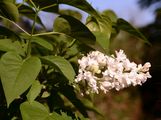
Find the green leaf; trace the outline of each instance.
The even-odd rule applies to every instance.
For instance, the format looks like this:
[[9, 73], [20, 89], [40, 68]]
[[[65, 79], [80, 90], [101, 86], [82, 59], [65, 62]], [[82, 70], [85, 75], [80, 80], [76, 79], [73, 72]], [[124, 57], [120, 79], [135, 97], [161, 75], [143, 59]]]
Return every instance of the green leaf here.
[[[23, 16], [25, 16], [30, 19], [34, 21], [35, 20], [35, 16], [36, 12], [30, 7], [25, 5], [21, 5], [18, 9], [20, 14]], [[36, 23], [39, 24], [45, 28], [45, 27], [39, 16], [37, 16]]]
[[38, 80], [35, 80], [32, 85], [27, 95], [27, 98], [29, 102], [33, 102], [40, 93], [42, 88], [42, 86]]
[[63, 57], [57, 56], [44, 56], [46, 57], [41, 57], [42, 61], [46, 64], [50, 65], [57, 68], [69, 81], [71, 84], [74, 80], [75, 76], [75, 72], [73, 68], [69, 62], [65, 59]]
[[54, 112], [53, 114], [52, 112], [52, 118], [54, 118], [50, 120], [74, 120], [70, 117], [65, 113], [61, 112], [61, 115], [58, 114]]
[[102, 12], [102, 16], [107, 17], [113, 22], [117, 22], [117, 15], [111, 10], [106, 10]]
[[61, 4], [66, 4], [80, 9], [90, 14], [91, 15], [96, 17], [99, 18], [100, 16], [94, 8], [85, 0], [58, 0], [58, 3]]
[[17, 53], [13, 52], [6, 52], [1, 58], [0, 62], [1, 66], [0, 73], [1, 80], [7, 102], [8, 107], [9, 105], [14, 99], [19, 97], [22, 93], [26, 91], [36, 78], [38, 75], [40, 71], [41, 67], [41, 63], [39, 59], [40, 58], [34, 57], [30, 57], [26, 59], [23, 60]]
[[9, 19], [13, 21], [18, 21], [19, 17], [19, 13], [17, 8], [16, 5], [10, 2], [2, 1], [0, 1], [0, 15]]
[[70, 34], [71, 32], [71, 27], [68, 21], [61, 17], [57, 17], [54, 22], [54, 27], [53, 25], [54, 31], [62, 33]]
[[108, 51], [109, 45], [109, 40], [107, 39], [107, 35], [108, 34], [97, 31], [94, 31], [93, 33], [96, 37], [96, 41], [100, 44], [105, 51]]
[[71, 100], [71, 102], [80, 112], [84, 117], [88, 117], [87, 110], [85, 106], [80, 100], [81, 99], [78, 99], [73, 87], [68, 85], [62, 85], [62, 87], [61, 85], [59, 89], [60, 93], [62, 93], [70, 102]]
[[53, 113], [49, 113], [49, 112], [45, 106], [35, 101], [31, 102], [33, 103], [27, 102], [25, 102], [21, 104], [20, 108], [23, 120], [72, 120], [72, 118], [68, 116], [64, 113], [61, 114], [63, 115], [60, 115], [54, 112]]
[[0, 39], [0, 51], [6, 51], [6, 52], [10, 51], [15, 52], [19, 54], [24, 55], [24, 52], [22, 47], [19, 41], [16, 41], [12, 42], [12, 40], [8, 39]]
[[31, 42], [36, 43], [41, 46], [51, 51], [53, 51], [53, 49], [54, 49], [52, 44], [47, 41], [46, 39], [39, 37], [33, 37]]
[[117, 22], [116, 26], [115, 26], [117, 29], [125, 31], [141, 39], [142, 40], [144, 40], [144, 42], [150, 44], [150, 43], [146, 38], [138, 29], [134, 28], [131, 24], [126, 21], [122, 19], [118, 19]]
[[14, 0], [0, 0], [2, 2], [9, 2], [14, 3]]
[[85, 98], [83, 98], [82, 101], [86, 108], [87, 109], [90, 111], [92, 111], [103, 117], [103, 116], [95, 106], [94, 106], [93, 102]]
[[49, 114], [49, 113], [46, 107], [38, 102], [34, 101], [32, 102], [25, 102], [20, 105], [20, 108], [23, 120], [47, 120], [49, 119], [45, 119], [48, 118]]
[[62, 15], [67, 15], [72, 16], [77, 19], [81, 21], [82, 19], [82, 14], [79, 12], [75, 10], [67, 9], [61, 9], [60, 11], [59, 9], [59, 14]]
[[[58, 12], [58, 7], [57, 0], [47, 0], [49, 1], [43, 0], [32, 0], [33, 3], [38, 7], [40, 8], [38, 9], [48, 12]], [[28, 0], [27, 2], [30, 4], [31, 4]]]
[[108, 52], [110, 41], [111, 34], [112, 30], [112, 23], [110, 19], [108, 17], [102, 16], [103, 17], [99, 19], [92, 17], [88, 17], [87, 20], [86, 26], [94, 33], [96, 37], [96, 41], [99, 43], [101, 43], [100, 46], [101, 44], [102, 48], [104, 48], [106, 52]]
[[[85, 25], [75, 18], [67, 15], [60, 15], [62, 16], [58, 16], [62, 19], [65, 19], [58, 22], [60, 23], [57, 22], [56, 25], [54, 22], [54, 30], [57, 30], [57, 32], [66, 31], [64, 30], [69, 30], [69, 31], [65, 33], [72, 37], [83, 43], [87, 44], [88, 45], [94, 45], [95, 43], [96, 38], [95, 37], [92, 33]], [[59, 27], [61, 24], [62, 28]], [[63, 21], [67, 20], [66, 21], [66, 22]], [[69, 27], [70, 25], [70, 29]]]

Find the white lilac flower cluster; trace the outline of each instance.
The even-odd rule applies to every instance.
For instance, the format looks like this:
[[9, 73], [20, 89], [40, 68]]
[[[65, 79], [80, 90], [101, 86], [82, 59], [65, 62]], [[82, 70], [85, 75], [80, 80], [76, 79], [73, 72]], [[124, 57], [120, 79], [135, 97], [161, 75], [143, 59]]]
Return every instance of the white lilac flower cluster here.
[[118, 51], [120, 52], [115, 51], [116, 56], [113, 55], [109, 56], [106, 55], [98, 51], [94, 51], [90, 52], [87, 56], [85, 56], [78, 60], [79, 66], [79, 72], [75, 80], [75, 82], [82, 86], [83, 85], [85, 85], [86, 90], [85, 91], [86, 94], [93, 93], [99, 93], [99, 91], [103, 91], [105, 93], [114, 88], [117, 90], [127, 87], [131, 85], [135, 86], [137, 85], [141, 85], [148, 79], [146, 78], [151, 78], [151, 76], [149, 72], [149, 67], [150, 69], [151, 65], [149, 62], [146, 63], [142, 66], [141, 64], [137, 65], [136, 63], [132, 62], [130, 62], [123, 51], [123, 50]]

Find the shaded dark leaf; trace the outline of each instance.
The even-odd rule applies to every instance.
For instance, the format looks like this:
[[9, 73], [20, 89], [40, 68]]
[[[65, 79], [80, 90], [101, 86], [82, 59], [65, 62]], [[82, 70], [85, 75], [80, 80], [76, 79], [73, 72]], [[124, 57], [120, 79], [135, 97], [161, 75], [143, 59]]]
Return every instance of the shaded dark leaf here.
[[[18, 9], [20, 14], [27, 17], [28, 18], [32, 20], [36, 19], [35, 18], [35, 16], [36, 12], [30, 7], [25, 5], [21, 5]], [[36, 23], [42, 25], [45, 29], [45, 27], [42, 22], [39, 16], [37, 16]]]
[[116, 27], [117, 29], [125, 31], [141, 39], [146, 43], [150, 44], [148, 40], [146, 38], [138, 29], [134, 28], [131, 24], [126, 21], [122, 19], [118, 19], [117, 22]]
[[[57, 14], [58, 10], [57, 0], [47, 0], [49, 1], [43, 0], [32, 0], [37, 7], [40, 7], [38, 8], [44, 11], [50, 12], [54, 12], [55, 13], [56, 12]], [[30, 4], [31, 4], [29, 1], [27, 2]]]
[[[58, 17], [62, 18], [66, 20], [66, 22], [61, 22], [64, 23], [64, 24], [60, 26], [62, 26], [62, 29], [65, 27], [67, 27], [64, 29], [69, 30], [67, 34], [72, 37], [83, 43], [90, 45], [94, 45], [96, 40], [95, 36], [92, 34], [92, 33], [85, 25], [75, 18], [67, 15], [62, 15]], [[55, 27], [56, 30], [60, 30], [58, 28], [56, 29], [56, 27], [60, 25], [61, 23], [60, 21], [57, 26], [55, 23], [54, 27]], [[63, 28], [63, 25], [65, 26]]]
[[4, 36], [8, 38], [20, 40], [21, 38], [13, 31], [5, 27], [1, 26], [0, 27], [0, 35]]
[[68, 85], [64, 85], [63, 87], [63, 84], [60, 88], [60, 92], [67, 98], [68, 98], [69, 102], [70, 100], [71, 102], [80, 112], [84, 117], [88, 117], [87, 111], [85, 110], [87, 110], [83, 103], [79, 100], [81, 99], [78, 99], [75, 92], [74, 93], [74, 88], [73, 87]]
[[58, 3], [61, 4], [66, 4], [80, 9], [90, 14], [90, 15], [94, 16], [98, 18], [100, 17], [96, 10], [85, 0], [58, 0]]

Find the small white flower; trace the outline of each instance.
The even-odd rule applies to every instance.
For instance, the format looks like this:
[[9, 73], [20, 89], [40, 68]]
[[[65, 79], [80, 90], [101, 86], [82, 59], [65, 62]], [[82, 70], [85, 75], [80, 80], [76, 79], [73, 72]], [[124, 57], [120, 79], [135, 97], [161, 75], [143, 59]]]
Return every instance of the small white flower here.
[[123, 61], [127, 59], [125, 53], [124, 55], [124, 51], [122, 50], [118, 51], [120, 52], [115, 51], [116, 55], [116, 60], [119, 61]]
[[79, 83], [85, 86], [84, 88], [86, 89], [85, 92], [86, 94], [95, 93], [99, 94], [99, 91], [103, 91], [105, 93], [114, 88], [117, 90], [118, 90], [122, 89], [131, 85], [135, 86], [138, 85], [142, 85], [142, 83], [146, 82], [147, 78], [151, 78], [151, 76], [149, 72], [149, 68], [151, 67], [151, 64], [148, 62], [143, 65], [143, 67], [141, 64], [137, 65], [136, 63], [132, 62], [130, 62], [128, 58], [126, 56], [123, 50], [118, 51], [120, 52], [115, 51], [116, 55], [116, 58], [114, 55], [108, 56], [98, 51], [93, 51], [88, 54], [80, 59], [78, 60], [79, 66], [79, 73], [76, 78], [74, 82]]

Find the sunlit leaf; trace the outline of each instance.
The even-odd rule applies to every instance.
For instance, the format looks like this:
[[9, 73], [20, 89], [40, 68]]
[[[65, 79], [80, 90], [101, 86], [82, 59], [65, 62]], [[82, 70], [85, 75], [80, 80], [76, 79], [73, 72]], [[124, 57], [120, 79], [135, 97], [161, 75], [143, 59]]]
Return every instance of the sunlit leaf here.
[[61, 9], [60, 11], [59, 9], [59, 14], [62, 15], [67, 15], [72, 16], [77, 19], [80, 20], [82, 20], [82, 14], [79, 12], [75, 10], [65, 9]]
[[42, 104], [35, 101], [31, 102], [33, 103], [26, 102], [22, 103], [20, 107], [21, 112], [23, 120], [72, 120], [72, 118], [68, 116], [64, 113], [61, 114], [63, 115], [58, 114], [54, 112], [53, 113], [49, 113], [48, 109], [43, 105]]
[[35, 80], [32, 84], [32, 85], [27, 95], [27, 98], [29, 102], [33, 102], [39, 94], [41, 92], [42, 86], [38, 80]]
[[0, 1], [0, 15], [14, 21], [18, 21], [19, 17], [19, 13], [17, 8], [16, 5], [11, 2], [4, 1]]
[[54, 31], [63, 33], [70, 34], [71, 32], [71, 27], [68, 21], [63, 18], [59, 17], [57, 17], [54, 22], [54, 27], [53, 25]]
[[107, 34], [102, 32], [97, 31], [93, 31], [93, 33], [96, 37], [96, 41], [100, 44], [105, 51], [108, 51], [109, 44], [110, 44], [108, 39], [107, 38]]
[[117, 22], [117, 15], [111, 10], [106, 10], [102, 12], [102, 16], [108, 17], [112, 22]]
[[12, 40], [8, 39], [0, 39], [0, 51], [4, 51], [8, 52], [9, 51], [15, 52], [19, 54], [24, 55], [24, 51], [19, 41], [16, 41], [12, 42]]
[[40, 37], [33, 37], [31, 42], [35, 43], [51, 51], [53, 51], [54, 48], [53, 47], [51, 43], [50, 43], [46, 40]]
[[32, 102], [25, 102], [21, 104], [20, 108], [23, 120], [50, 120], [48, 119], [47, 119], [49, 115], [49, 113], [46, 107], [38, 102], [34, 101]]
[[0, 0], [2, 2], [9, 2], [14, 3], [15, 0]]
[[16, 53], [14, 52], [8, 52], [1, 57], [0, 65], [1, 63], [0, 75], [2, 83], [2, 84], [4, 91], [8, 106], [14, 99], [19, 97], [22, 93], [26, 91], [36, 78], [38, 75], [41, 68], [41, 63], [39, 59], [40, 58], [34, 57], [30, 57], [24, 60]]
[[86, 26], [95, 34], [96, 38], [96, 40], [102, 47], [103, 49], [104, 47], [105, 51], [108, 51], [109, 47], [111, 34], [112, 30], [112, 23], [110, 19], [108, 17], [102, 16], [102, 18], [98, 19], [97, 19], [93, 17], [89, 16], [87, 20]]
[[71, 84], [73, 81], [75, 76], [75, 72], [73, 68], [69, 62], [65, 59], [63, 57], [57, 56], [44, 56], [46, 57], [41, 57], [42, 61], [46, 64], [50, 65], [58, 69], [69, 81]]

